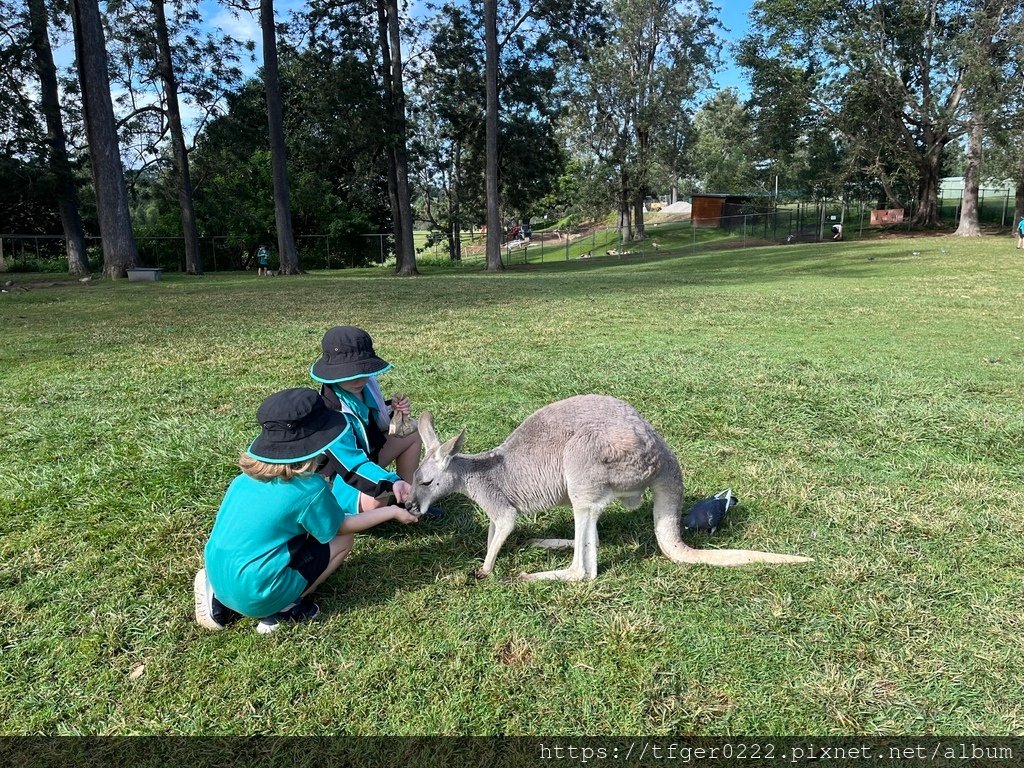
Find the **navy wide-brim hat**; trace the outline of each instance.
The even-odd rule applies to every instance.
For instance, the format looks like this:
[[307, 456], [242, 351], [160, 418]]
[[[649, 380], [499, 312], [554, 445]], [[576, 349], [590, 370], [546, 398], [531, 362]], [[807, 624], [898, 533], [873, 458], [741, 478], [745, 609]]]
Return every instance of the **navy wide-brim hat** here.
[[318, 382], [329, 384], [360, 378], [380, 375], [391, 369], [391, 364], [377, 356], [374, 350], [371, 337], [364, 330], [351, 326], [336, 326], [327, 331], [322, 341], [322, 355], [311, 367], [310, 374]]
[[264, 400], [257, 412], [257, 418], [262, 427], [262, 432], [255, 438], [246, 451], [249, 456], [261, 461], [277, 464], [289, 464], [308, 460], [320, 454], [340, 436], [346, 427], [346, 420], [342, 413], [331, 409], [315, 390], [308, 388], [294, 388], [275, 393]]

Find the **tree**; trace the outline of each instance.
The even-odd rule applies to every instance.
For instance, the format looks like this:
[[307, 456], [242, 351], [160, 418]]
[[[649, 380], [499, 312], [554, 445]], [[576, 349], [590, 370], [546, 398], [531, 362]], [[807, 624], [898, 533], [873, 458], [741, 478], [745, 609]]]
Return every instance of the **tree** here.
[[165, 171], [159, 178], [178, 204], [179, 230], [183, 236], [186, 273], [202, 274], [202, 268], [185, 122], [182, 116], [183, 106], [198, 114], [191, 128], [201, 128], [217, 111], [226, 91], [240, 81], [241, 73], [237, 66], [239, 43], [219, 31], [203, 27], [198, 0], [174, 0], [165, 3], [154, 0], [111, 0], [107, 3], [108, 51], [114, 65], [115, 107], [121, 139], [134, 173], [129, 180], [155, 178], [147, 172], [154, 165]]
[[967, 128], [966, 161], [964, 171], [964, 189], [958, 226], [955, 235], [967, 237], [981, 236], [978, 214], [979, 189], [982, 173], [982, 153], [987, 127], [997, 128], [996, 118], [1001, 106], [1009, 101], [1019, 88], [1021, 73], [1021, 55], [1024, 50], [1024, 9], [1020, 3], [1007, 0], [982, 0], [973, 11], [970, 23], [963, 36], [966, 99], [970, 106], [970, 115]]
[[590, 139], [589, 151], [614, 178], [621, 241], [644, 238], [643, 201], [651, 190], [653, 167], [658, 154], [654, 148], [667, 144], [678, 147], [686, 141], [678, 132], [687, 124], [677, 119], [702, 89], [710, 84], [710, 74], [717, 62], [718, 43], [713, 30], [717, 20], [710, 4], [699, 0], [681, 6], [667, 0], [609, 0], [607, 6], [608, 26], [605, 33], [591, 45], [578, 72], [583, 94], [575, 101], [576, 124]]
[[40, 106], [46, 123], [49, 167], [55, 181], [59, 212], [66, 243], [69, 274], [86, 274], [88, 270], [85, 235], [78, 207], [77, 191], [67, 151], [67, 141], [60, 109], [57, 74], [49, 38], [47, 11], [44, 0], [28, 0], [32, 47], [40, 84]]
[[104, 33], [97, 0], [71, 0], [77, 71], [81, 89], [84, 114], [104, 257], [104, 275], [114, 278], [126, 276], [126, 270], [138, 265], [138, 254], [131, 223], [109, 84]]
[[752, 191], [756, 187], [755, 150], [753, 143], [751, 117], [734, 89], [726, 89], [716, 93], [696, 114], [694, 120], [695, 139], [691, 151], [690, 163], [701, 190], [712, 193], [744, 193]]
[[486, 199], [486, 270], [490, 272], [502, 271], [503, 267], [500, 251], [502, 229], [499, 207], [498, 144], [499, 110], [498, 84], [499, 50], [497, 34], [497, 0], [484, 0], [485, 78], [485, 177]]
[[193, 192], [188, 155], [181, 115], [178, 92], [178, 82], [173, 62], [169, 33], [164, 8], [164, 0], [151, 0], [158, 55], [158, 69], [163, 85], [165, 103], [171, 138], [174, 185], [180, 205], [186, 260], [186, 273], [195, 275], [202, 274], [202, 265], [199, 247], [199, 239], [193, 202]]
[[269, 133], [279, 260], [281, 274], [299, 274], [300, 270], [292, 225], [289, 180], [287, 166], [287, 154], [283, 122], [283, 116], [273, 0], [260, 0], [260, 22], [263, 44], [265, 92]]
[[[969, 7], [959, 0], [895, 3], [884, 0], [810, 0], [796, 5], [786, 0], [755, 0], [751, 15], [751, 33], [741, 43], [740, 63], [753, 72], [754, 99], [769, 105], [765, 84], [772, 84], [776, 90], [791, 90], [829, 120], [836, 130], [841, 130], [854, 155], [864, 158], [888, 136], [898, 139], [897, 153], [885, 159], [909, 163], [893, 168], [881, 161], [873, 170], [891, 195], [896, 190], [892, 171], [913, 177], [914, 223], [929, 227], [939, 222], [938, 193], [945, 147], [964, 133], [965, 91], [961, 32], [969, 23]], [[842, 116], [850, 96], [863, 100], [865, 92], [873, 94], [873, 121], [843, 121]], [[885, 122], [880, 132], [871, 124], [877, 120]]]
[[[380, 242], [365, 238], [367, 232], [380, 232], [389, 226], [385, 135], [390, 120], [381, 108], [375, 40], [369, 40], [370, 51], [358, 47], [368, 43], [362, 36], [340, 36], [331, 40], [308, 35], [309, 45], [299, 53], [285, 43], [279, 43], [281, 98], [289, 107], [283, 118], [287, 145], [292, 219], [296, 240], [311, 244], [303, 248], [303, 263], [328, 264], [327, 246], [344, 253], [345, 263], [359, 263], [380, 253]], [[241, 254], [272, 238], [275, 228], [272, 173], [268, 147], [265, 96], [262, 80], [252, 79], [226, 98], [224, 114], [211, 120], [197, 137], [192, 159], [197, 215], [202, 230], [227, 235], [234, 263], [242, 266]], [[228, 255], [218, 243], [218, 260], [221, 265]]]
[[381, 78], [383, 86], [385, 106], [390, 118], [388, 138], [389, 185], [396, 249], [396, 270], [398, 274], [407, 276], [417, 274], [413, 236], [414, 222], [412, 214], [407, 141], [406, 98], [404, 88], [399, 13], [397, 0], [377, 0], [378, 31], [381, 56]]
[[419, 126], [414, 153], [419, 160], [421, 212], [424, 218], [446, 235], [451, 259], [461, 260], [461, 232], [466, 222], [479, 221], [473, 215], [484, 210], [486, 205], [477, 205], [473, 198], [474, 182], [481, 169], [474, 162], [483, 155], [484, 95], [483, 66], [478, 48], [480, 34], [465, 9], [448, 3], [426, 27], [428, 65], [422, 67], [417, 90], [424, 96], [416, 106]]

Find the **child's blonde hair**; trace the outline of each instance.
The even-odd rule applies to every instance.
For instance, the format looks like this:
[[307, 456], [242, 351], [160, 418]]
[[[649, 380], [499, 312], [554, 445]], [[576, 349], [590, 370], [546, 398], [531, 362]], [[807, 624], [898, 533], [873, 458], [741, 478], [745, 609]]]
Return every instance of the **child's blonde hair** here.
[[297, 476], [309, 476], [315, 473], [320, 461], [320, 456], [300, 462], [288, 464], [280, 464], [265, 462], [254, 458], [248, 454], [243, 452], [239, 458], [239, 466], [243, 473], [256, 480], [265, 482], [278, 478], [288, 481]]

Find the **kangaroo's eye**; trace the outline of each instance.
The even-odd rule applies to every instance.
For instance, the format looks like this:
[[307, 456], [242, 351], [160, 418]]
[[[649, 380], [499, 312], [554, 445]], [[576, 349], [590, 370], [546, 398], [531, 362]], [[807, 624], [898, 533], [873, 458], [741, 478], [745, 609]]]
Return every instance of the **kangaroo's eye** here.
[[433, 479], [429, 480], [424, 480], [420, 481], [420, 485], [423, 486], [428, 486], [432, 484], [433, 480]]

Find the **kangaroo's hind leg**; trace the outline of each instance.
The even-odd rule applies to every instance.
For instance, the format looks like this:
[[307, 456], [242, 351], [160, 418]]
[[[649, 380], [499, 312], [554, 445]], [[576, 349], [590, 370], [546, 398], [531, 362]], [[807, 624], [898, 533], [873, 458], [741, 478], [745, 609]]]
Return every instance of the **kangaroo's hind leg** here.
[[597, 529], [597, 521], [602, 508], [574, 506], [575, 535], [573, 559], [569, 568], [556, 570], [522, 574], [521, 578], [525, 580], [549, 580], [572, 581], [595, 578], [597, 569], [596, 549], [598, 544]]

